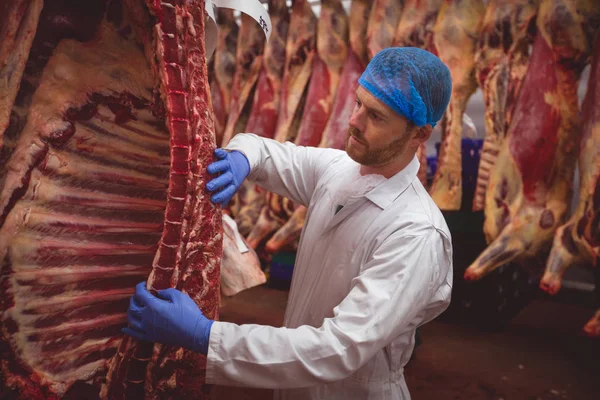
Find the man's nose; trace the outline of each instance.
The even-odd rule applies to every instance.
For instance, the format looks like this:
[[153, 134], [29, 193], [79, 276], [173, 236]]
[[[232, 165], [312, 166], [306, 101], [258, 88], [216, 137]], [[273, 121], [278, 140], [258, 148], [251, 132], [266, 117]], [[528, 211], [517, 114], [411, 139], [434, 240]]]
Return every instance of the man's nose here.
[[366, 115], [363, 108], [362, 108], [357, 105], [354, 109], [349, 122], [349, 125], [354, 128], [359, 130], [360, 132], [364, 132], [365, 128], [366, 119]]

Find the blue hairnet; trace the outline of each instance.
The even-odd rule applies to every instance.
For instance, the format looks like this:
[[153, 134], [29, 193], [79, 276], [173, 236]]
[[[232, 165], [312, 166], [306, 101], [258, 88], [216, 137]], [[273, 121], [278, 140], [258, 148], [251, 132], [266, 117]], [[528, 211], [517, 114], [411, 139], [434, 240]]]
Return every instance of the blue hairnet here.
[[452, 88], [452, 82], [450, 72], [446, 65], [437, 57], [428, 51], [412, 47], [393, 47], [382, 50], [373, 57], [359, 80], [359, 84], [397, 113], [404, 116], [419, 127], [430, 124], [433, 128], [442, 117], [449, 102]]

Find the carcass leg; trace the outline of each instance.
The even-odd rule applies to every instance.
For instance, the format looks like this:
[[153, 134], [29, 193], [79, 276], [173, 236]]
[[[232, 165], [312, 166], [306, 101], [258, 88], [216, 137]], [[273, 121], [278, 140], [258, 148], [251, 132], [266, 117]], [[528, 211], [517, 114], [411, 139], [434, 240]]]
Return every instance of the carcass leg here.
[[3, 146], [3, 135], [9, 124], [11, 110], [15, 101], [25, 67], [36, 32], [39, 19], [43, 5], [43, 0], [34, 0], [30, 1], [19, 1], [7, 2], [0, 7], [0, 11], [7, 13], [0, 17], [0, 55], [0, 150]]
[[298, 206], [294, 211], [290, 218], [286, 222], [266, 243], [266, 250], [271, 253], [276, 253], [285, 247], [292, 246], [295, 241], [299, 238], [304, 225], [305, 218], [307, 212], [307, 208], [303, 206]]
[[250, 246], [255, 249], [268, 237], [268, 235], [280, 228], [290, 217], [292, 215], [295, 208], [293, 202], [286, 198], [270, 192], [266, 194], [266, 201], [267, 205], [263, 208], [256, 224], [248, 236], [247, 240]]
[[369, 59], [373, 58], [380, 51], [391, 46], [394, 40], [394, 36], [403, 11], [404, 0], [374, 0], [372, 5], [368, 23], [367, 34], [366, 38], [367, 42], [368, 55]]
[[583, 332], [587, 335], [591, 337], [600, 337], [600, 309], [598, 310], [597, 310], [593, 317], [587, 322], [583, 329]]
[[452, 94], [449, 106], [446, 114], [447, 118], [446, 130], [443, 134], [438, 161], [438, 165], [430, 191], [432, 197], [441, 210], [460, 210], [462, 200], [462, 177], [461, 150], [463, 115], [470, 96], [475, 92], [477, 85], [474, 75], [476, 41], [484, 12], [484, 6], [482, 0], [469, 0], [467, 1], [445, 1], [440, 9], [434, 30], [434, 40], [435, 50], [442, 61], [448, 65], [452, 78]]

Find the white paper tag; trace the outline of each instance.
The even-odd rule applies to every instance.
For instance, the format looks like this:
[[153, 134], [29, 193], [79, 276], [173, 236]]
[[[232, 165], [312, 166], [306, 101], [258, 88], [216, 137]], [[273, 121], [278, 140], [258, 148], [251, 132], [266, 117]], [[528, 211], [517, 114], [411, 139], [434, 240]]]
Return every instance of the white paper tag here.
[[237, 224], [229, 215], [224, 213], [222, 217], [224, 223], [225, 223], [234, 231], [235, 242], [238, 249], [242, 254], [247, 253], [249, 250], [242, 238], [241, 234], [240, 234], [238, 229]]
[[216, 19], [216, 8], [228, 8], [240, 11], [252, 17], [261, 27], [266, 36], [266, 40], [269, 41], [271, 35], [272, 25], [269, 15], [265, 7], [257, 0], [205, 0], [206, 10], [208, 16], [207, 23], [205, 27], [205, 36], [206, 58], [210, 60], [216, 47], [217, 41], [217, 35], [218, 31]]
[[208, 18], [206, 19], [205, 30], [205, 43], [206, 57], [207, 61], [210, 60], [215, 50], [217, 42], [217, 36], [218, 30], [215, 15], [215, 8], [211, 0], [205, 0], [205, 8]]

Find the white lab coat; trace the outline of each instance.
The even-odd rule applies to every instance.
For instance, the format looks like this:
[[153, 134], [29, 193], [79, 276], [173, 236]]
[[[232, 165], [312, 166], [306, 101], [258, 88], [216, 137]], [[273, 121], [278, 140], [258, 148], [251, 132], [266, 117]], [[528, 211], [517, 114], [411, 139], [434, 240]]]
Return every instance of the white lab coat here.
[[210, 334], [206, 383], [277, 389], [275, 399], [380, 400], [411, 399], [402, 373], [413, 349], [416, 328], [438, 316], [449, 305], [452, 285], [452, 248], [449, 230], [441, 213], [417, 178], [419, 163], [416, 157], [405, 169], [361, 197], [353, 198], [335, 215], [335, 210], [342, 200], [336, 196], [337, 187], [347, 171], [359, 167], [344, 151], [296, 146], [289, 142], [284, 144], [249, 134], [238, 134], [227, 147], [245, 153], [252, 167], [249, 177], [267, 190], [280, 194], [309, 207], [297, 255], [284, 325], [280, 328], [250, 324], [244, 325], [215, 321]]

